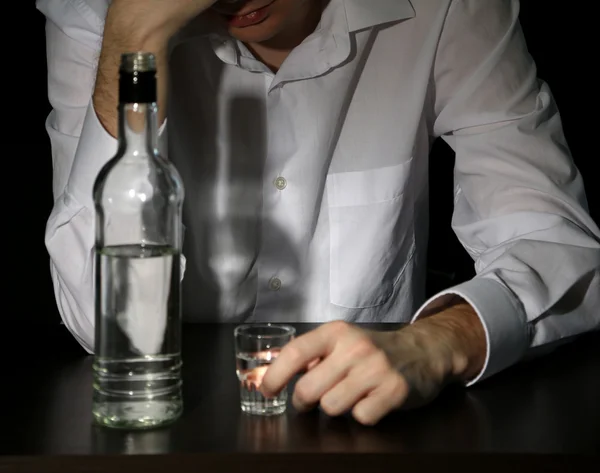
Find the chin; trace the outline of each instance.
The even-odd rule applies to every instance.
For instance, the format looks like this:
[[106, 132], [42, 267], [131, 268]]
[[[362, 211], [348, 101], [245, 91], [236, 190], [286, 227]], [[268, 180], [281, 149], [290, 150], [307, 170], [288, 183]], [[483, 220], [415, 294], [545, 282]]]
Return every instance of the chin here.
[[269, 17], [259, 24], [243, 28], [228, 27], [229, 34], [240, 41], [246, 43], [260, 43], [268, 41], [277, 35], [281, 31], [280, 24], [276, 18]]

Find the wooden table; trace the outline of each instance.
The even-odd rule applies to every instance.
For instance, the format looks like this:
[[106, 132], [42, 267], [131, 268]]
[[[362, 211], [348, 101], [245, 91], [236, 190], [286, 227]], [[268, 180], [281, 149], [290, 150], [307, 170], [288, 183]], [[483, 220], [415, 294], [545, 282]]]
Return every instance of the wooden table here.
[[[392, 414], [375, 427], [362, 427], [350, 417], [329, 418], [319, 410], [301, 415], [290, 407], [285, 415], [266, 419], [240, 413], [231, 325], [185, 325], [184, 330], [184, 373], [185, 413], [171, 428], [135, 433], [107, 430], [91, 424], [91, 356], [86, 356], [64, 327], [9, 324], [0, 333], [4, 365], [0, 397], [4, 415], [0, 445], [0, 472], [146, 472], [287, 472], [459, 471], [463, 473], [595, 470], [600, 445], [600, 333], [589, 334], [541, 359], [523, 363], [472, 388], [447, 390], [436, 402], [419, 410]], [[314, 326], [297, 325], [300, 334]]]

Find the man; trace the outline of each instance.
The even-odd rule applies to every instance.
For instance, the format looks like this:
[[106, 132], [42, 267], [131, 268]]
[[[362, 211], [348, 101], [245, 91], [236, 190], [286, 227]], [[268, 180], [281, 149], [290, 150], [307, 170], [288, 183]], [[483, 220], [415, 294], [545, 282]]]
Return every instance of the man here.
[[[53, 147], [55, 206], [48, 223], [46, 237], [58, 305], [65, 324], [89, 352], [93, 345], [92, 247], [94, 243], [92, 185], [98, 170], [116, 151], [118, 63], [120, 54], [135, 49], [157, 54], [161, 119], [161, 146], [183, 176], [186, 189], [184, 313], [190, 321], [329, 322], [288, 344], [266, 375], [261, 388], [267, 396], [278, 391], [294, 374], [309, 369], [297, 383], [292, 402], [302, 411], [318, 404], [331, 416], [351, 410], [358, 422], [372, 425], [393, 409], [426, 404], [450, 381], [470, 384], [499, 372], [519, 360], [600, 325], [600, 231], [587, 213], [582, 180], [568, 153], [557, 109], [546, 84], [538, 80], [518, 23], [518, 0], [220, 0], [38, 0], [38, 8], [47, 15], [50, 114], [47, 124]], [[475, 261], [477, 277], [424, 302], [423, 297], [428, 195], [428, 150], [434, 137], [442, 137], [456, 150], [454, 231]], [[414, 322], [400, 331], [369, 332], [351, 322]]]

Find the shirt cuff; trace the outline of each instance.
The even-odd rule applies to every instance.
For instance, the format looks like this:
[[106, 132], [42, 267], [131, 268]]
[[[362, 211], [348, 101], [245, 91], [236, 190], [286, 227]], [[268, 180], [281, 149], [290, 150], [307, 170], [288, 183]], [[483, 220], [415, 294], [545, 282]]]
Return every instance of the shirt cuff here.
[[105, 164], [117, 153], [118, 141], [110, 135], [99, 121], [91, 100], [90, 100], [83, 125], [70, 175], [67, 184], [67, 191], [82, 205], [87, 208], [94, 209], [93, 188], [97, 175]]
[[529, 338], [528, 327], [524, 311], [520, 303], [504, 285], [487, 277], [477, 277], [471, 280], [441, 292], [424, 303], [410, 322], [413, 323], [422, 316], [430, 312], [431, 308], [439, 305], [444, 296], [453, 295], [459, 296], [473, 307], [484, 327], [487, 344], [487, 351], [483, 369], [475, 378], [468, 382], [467, 386], [472, 385], [501, 371], [516, 363], [523, 357], [529, 346]]

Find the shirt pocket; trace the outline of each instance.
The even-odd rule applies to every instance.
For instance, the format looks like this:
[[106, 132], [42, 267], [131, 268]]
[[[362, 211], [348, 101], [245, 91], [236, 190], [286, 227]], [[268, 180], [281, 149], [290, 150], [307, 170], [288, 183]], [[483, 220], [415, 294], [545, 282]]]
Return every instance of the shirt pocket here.
[[367, 308], [384, 304], [393, 294], [396, 282], [402, 274], [414, 251], [413, 203], [407, 182], [413, 158], [396, 165], [364, 171], [329, 174], [327, 178], [327, 192], [330, 227], [330, 300], [332, 304], [348, 308]]

